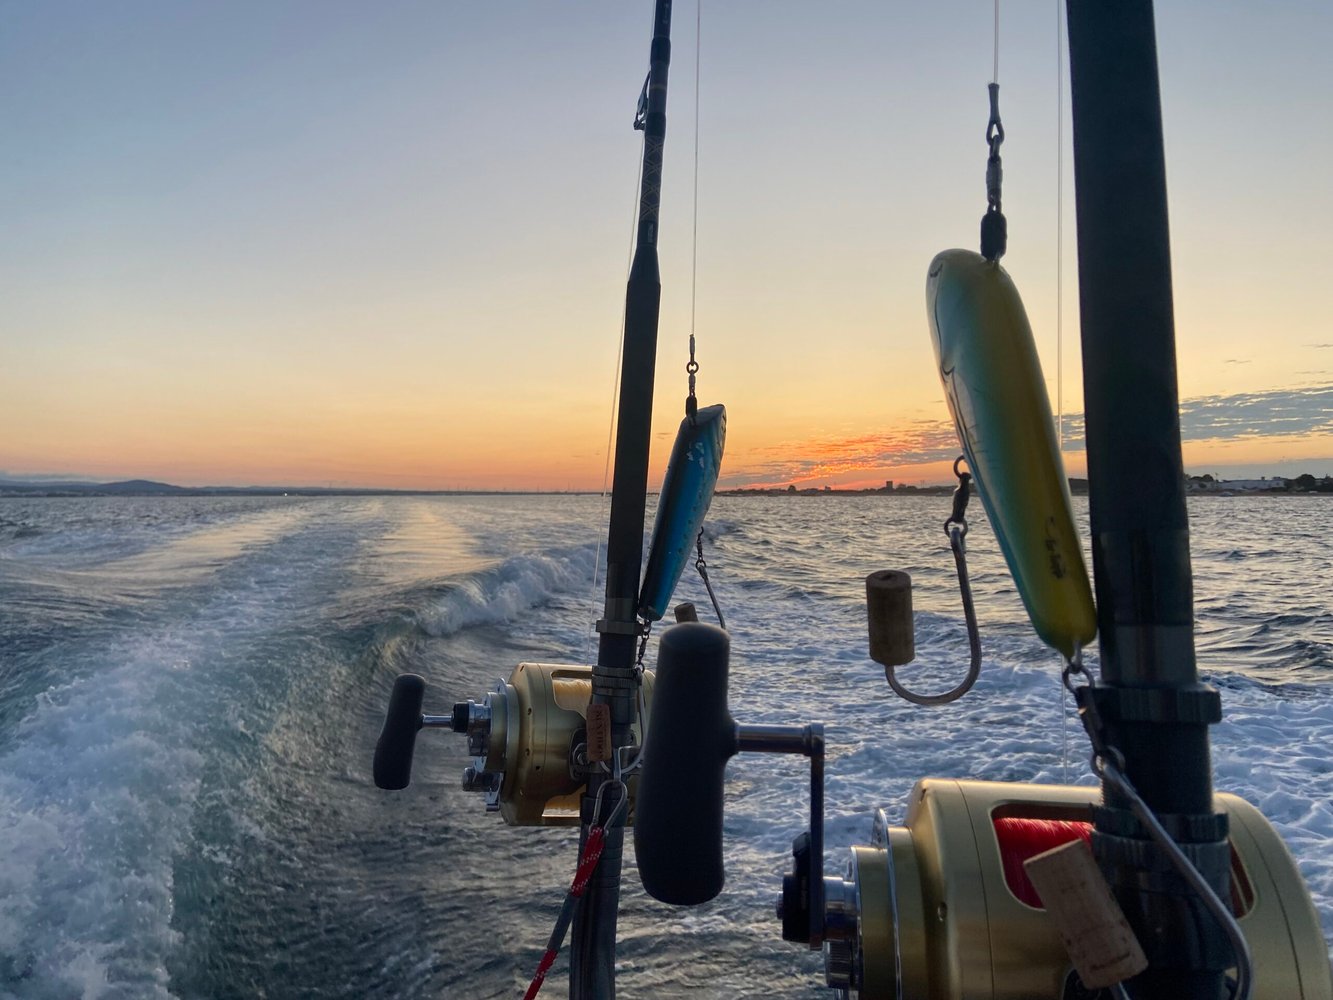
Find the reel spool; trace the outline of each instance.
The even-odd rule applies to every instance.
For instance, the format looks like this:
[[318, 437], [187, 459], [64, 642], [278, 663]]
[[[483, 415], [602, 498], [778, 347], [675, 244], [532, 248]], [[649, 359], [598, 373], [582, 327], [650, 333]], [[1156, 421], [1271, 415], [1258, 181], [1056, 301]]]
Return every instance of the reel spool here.
[[[845, 879], [825, 878], [825, 965], [828, 984], [859, 1000], [1035, 1000], [1086, 1000], [1099, 995], [1084, 990], [1072, 968], [1057, 929], [1022, 874], [1022, 860], [1077, 836], [1073, 828], [1091, 820], [1091, 808], [1101, 800], [1097, 788], [927, 779], [915, 785], [904, 826], [891, 828], [878, 812], [869, 845], [853, 846]], [[1275, 830], [1256, 808], [1234, 795], [1221, 794], [1216, 805], [1230, 817], [1232, 907], [1254, 954], [1255, 998], [1333, 998], [1327, 953], [1319, 922], [1296, 866]], [[1049, 834], [1015, 838], [1007, 834], [1015, 821], [1045, 821]]]

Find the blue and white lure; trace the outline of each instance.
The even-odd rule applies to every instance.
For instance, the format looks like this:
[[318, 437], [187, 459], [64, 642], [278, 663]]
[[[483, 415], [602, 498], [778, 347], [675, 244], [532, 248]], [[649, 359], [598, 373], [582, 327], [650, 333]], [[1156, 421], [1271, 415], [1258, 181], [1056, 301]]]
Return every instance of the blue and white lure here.
[[699, 409], [693, 421], [688, 417], [682, 420], [661, 489], [646, 569], [640, 592], [638, 614], [644, 621], [653, 622], [663, 617], [693, 549], [711, 503], [720, 470], [725, 442], [726, 414], [724, 405], [716, 404]]

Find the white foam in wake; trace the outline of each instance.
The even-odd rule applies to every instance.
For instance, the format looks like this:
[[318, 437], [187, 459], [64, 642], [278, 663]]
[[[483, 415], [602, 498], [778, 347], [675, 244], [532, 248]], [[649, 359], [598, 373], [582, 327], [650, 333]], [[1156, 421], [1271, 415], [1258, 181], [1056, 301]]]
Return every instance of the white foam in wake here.
[[514, 621], [527, 611], [543, 603], [556, 594], [587, 587], [593, 559], [593, 548], [581, 548], [561, 554], [551, 555], [532, 553], [510, 558], [493, 568], [459, 581], [435, 603], [419, 612], [421, 627], [433, 636], [450, 636], [467, 627]]
[[190, 649], [156, 640], [125, 649], [120, 666], [43, 695], [38, 709], [19, 730], [14, 748], [0, 759], [0, 927], [0, 997], [169, 998], [164, 960], [177, 937], [171, 927], [173, 858], [182, 843], [197, 790], [201, 758], [189, 748], [181, 687], [188, 679]]

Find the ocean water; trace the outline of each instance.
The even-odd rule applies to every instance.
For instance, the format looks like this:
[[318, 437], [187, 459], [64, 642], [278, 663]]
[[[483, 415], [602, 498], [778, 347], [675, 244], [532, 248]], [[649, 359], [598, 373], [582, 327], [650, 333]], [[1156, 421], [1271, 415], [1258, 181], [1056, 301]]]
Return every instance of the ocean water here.
[[[599, 497], [57, 499], [0, 499], [0, 999], [519, 997], [537, 963], [574, 867], [575, 831], [507, 828], [458, 785], [467, 749], [448, 731], [421, 734], [412, 787], [394, 794], [373, 788], [369, 764], [393, 677], [410, 669], [428, 678], [427, 711], [481, 695], [522, 660], [588, 662], [601, 599], [592, 582], [607, 513]], [[739, 721], [828, 724], [827, 872], [840, 871], [848, 844], [866, 842], [876, 807], [900, 821], [909, 787], [921, 776], [1089, 782], [1085, 743], [1062, 702], [1057, 660], [1032, 636], [977, 504], [968, 541], [986, 656], [978, 687], [953, 708], [926, 710], [896, 700], [866, 653], [862, 578], [875, 568], [906, 568], [916, 580], [918, 683], [943, 685], [966, 665], [966, 639], [942, 525], [948, 497], [758, 498], [718, 498], [707, 527], [710, 573], [733, 635], [731, 709]], [[1333, 560], [1333, 504], [1324, 498], [1230, 498], [1190, 501], [1201, 672], [1222, 691], [1226, 718], [1213, 732], [1217, 786], [1255, 801], [1281, 830], [1314, 894], [1327, 936], [1333, 929], [1333, 619], [1325, 579]], [[807, 807], [804, 761], [742, 755], [727, 768], [727, 886], [715, 902], [687, 911], [646, 899], [628, 863], [621, 919], [619, 994], [628, 997], [824, 997], [819, 957], [781, 940], [772, 907]], [[678, 592], [710, 617], [703, 589], [691, 572]], [[563, 956], [543, 995], [564, 996]]]

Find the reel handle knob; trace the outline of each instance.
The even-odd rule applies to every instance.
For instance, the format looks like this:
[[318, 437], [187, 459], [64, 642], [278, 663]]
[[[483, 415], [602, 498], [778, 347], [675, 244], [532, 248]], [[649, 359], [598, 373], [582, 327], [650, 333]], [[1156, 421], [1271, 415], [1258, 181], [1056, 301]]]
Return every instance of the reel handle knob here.
[[373, 763], [374, 780], [377, 787], [388, 790], [399, 790], [409, 786], [416, 736], [422, 725], [422, 708], [425, 686], [425, 679], [415, 674], [402, 674], [396, 678], [388, 704], [384, 726], [376, 745]]
[[647, 893], [660, 901], [680, 905], [696, 905], [716, 897], [723, 885], [723, 779], [726, 762], [738, 749], [737, 727], [727, 708], [729, 636], [713, 624], [681, 623], [665, 631], [660, 642], [655, 688], [635, 806], [634, 840], [640, 878]]

